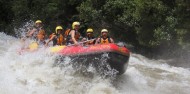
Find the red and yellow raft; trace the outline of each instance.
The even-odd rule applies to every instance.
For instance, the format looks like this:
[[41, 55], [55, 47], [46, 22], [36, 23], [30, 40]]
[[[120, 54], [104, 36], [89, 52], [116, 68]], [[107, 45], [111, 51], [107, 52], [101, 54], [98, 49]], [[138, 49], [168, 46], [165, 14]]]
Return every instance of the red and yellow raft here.
[[80, 64], [87, 64], [87, 65], [91, 64], [95, 64], [96, 67], [99, 63], [104, 63], [110, 65], [111, 68], [117, 70], [118, 72], [118, 74], [123, 74], [126, 70], [127, 68], [130, 55], [130, 54], [129, 50], [125, 47], [123, 46], [119, 46], [115, 44], [96, 44], [98, 45], [86, 46], [60, 46], [52, 47], [51, 46], [50, 51], [57, 54], [61, 57], [63, 58], [65, 57], [69, 57], [73, 60], [71, 61]]

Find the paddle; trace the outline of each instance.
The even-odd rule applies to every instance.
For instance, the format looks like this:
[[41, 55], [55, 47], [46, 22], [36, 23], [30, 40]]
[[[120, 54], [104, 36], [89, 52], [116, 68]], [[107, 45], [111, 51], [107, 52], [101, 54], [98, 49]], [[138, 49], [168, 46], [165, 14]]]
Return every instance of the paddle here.
[[35, 50], [38, 49], [39, 46], [37, 42], [32, 42], [29, 46], [30, 51], [31, 50]]
[[97, 39], [95, 37], [94, 39], [86, 40], [88, 41], [78, 42], [78, 44], [70, 44], [66, 46], [71, 46], [78, 45], [88, 42], [95, 40]]

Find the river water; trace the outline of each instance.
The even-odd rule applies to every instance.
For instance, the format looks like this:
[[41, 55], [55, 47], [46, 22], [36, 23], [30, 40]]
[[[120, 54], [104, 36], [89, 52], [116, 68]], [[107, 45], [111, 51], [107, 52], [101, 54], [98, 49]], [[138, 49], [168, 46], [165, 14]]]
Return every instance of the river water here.
[[[114, 77], [102, 77], [96, 74], [92, 75], [84, 75], [78, 74], [69, 66], [61, 68], [53, 66], [55, 57], [49, 54], [44, 50], [42, 49], [39, 51], [32, 53], [27, 53], [20, 55], [17, 52], [21, 44], [19, 39], [9, 36], [3, 33], [0, 33], [0, 94], [189, 94], [190, 90], [190, 70], [186, 68], [171, 66], [167, 64], [167, 61], [163, 60], [151, 60], [141, 55], [132, 53], [129, 61], [129, 65], [127, 71], [123, 75]], [[93, 71], [93, 68], [88, 70]]]

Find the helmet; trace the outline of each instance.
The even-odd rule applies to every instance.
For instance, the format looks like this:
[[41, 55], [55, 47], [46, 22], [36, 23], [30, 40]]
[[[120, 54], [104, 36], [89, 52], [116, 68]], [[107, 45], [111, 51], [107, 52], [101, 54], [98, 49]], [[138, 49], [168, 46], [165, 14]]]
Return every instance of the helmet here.
[[63, 30], [62, 26], [57, 26], [55, 30], [57, 34], [58, 29], [59, 30]]
[[93, 33], [93, 29], [92, 28], [88, 28], [90, 29], [87, 29], [86, 33]]
[[101, 32], [101, 33], [105, 32], [108, 33], [108, 30], [106, 29], [102, 29]]
[[35, 24], [39, 23], [43, 23], [42, 22], [41, 20], [37, 20], [35, 23]]
[[76, 25], [80, 25], [80, 23], [78, 22], [73, 22], [72, 26], [73, 30]]

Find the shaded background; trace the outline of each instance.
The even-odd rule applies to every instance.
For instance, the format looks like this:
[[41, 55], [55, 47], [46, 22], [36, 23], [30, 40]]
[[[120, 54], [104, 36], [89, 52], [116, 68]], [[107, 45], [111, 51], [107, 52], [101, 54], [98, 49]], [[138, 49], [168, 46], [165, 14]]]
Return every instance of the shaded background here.
[[87, 27], [91, 27], [95, 30], [95, 34], [97, 37], [102, 28], [107, 28], [110, 32], [110, 36], [114, 38], [117, 42], [122, 41], [133, 45], [136, 52], [140, 53], [152, 58], [164, 58], [179, 57], [185, 59], [189, 58], [190, 38], [190, 1], [188, 0], [131, 0], [42, 0], [0, 0], [0, 32], [4, 32], [7, 34], [16, 36], [14, 30], [21, 27], [29, 21], [34, 21], [39, 19], [43, 21], [46, 32], [49, 34], [54, 31], [55, 25], [62, 25], [65, 29], [68, 28], [73, 21], [81, 21], [81, 32], [84, 36], [85, 31]]

